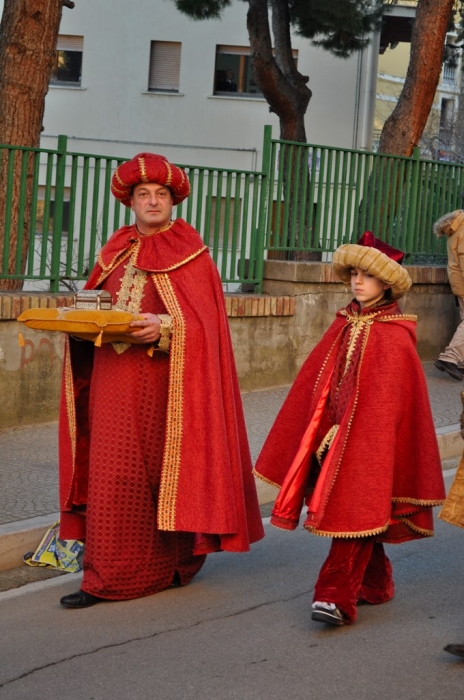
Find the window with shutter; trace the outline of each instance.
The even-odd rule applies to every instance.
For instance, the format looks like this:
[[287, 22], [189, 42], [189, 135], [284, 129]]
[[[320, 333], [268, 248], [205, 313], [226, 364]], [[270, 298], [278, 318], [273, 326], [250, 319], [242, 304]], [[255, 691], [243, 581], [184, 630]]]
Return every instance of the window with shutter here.
[[181, 55], [181, 42], [152, 41], [151, 46], [148, 91], [179, 92], [180, 65]]
[[[216, 45], [216, 60], [214, 84], [214, 94], [232, 96], [263, 97], [262, 93], [254, 79], [251, 63], [251, 51], [250, 47], [229, 45]], [[293, 57], [297, 65], [298, 50], [293, 50]]]
[[59, 35], [55, 55], [55, 62], [51, 75], [50, 84], [55, 85], [81, 86], [81, 80], [83, 49], [83, 37], [72, 35]]

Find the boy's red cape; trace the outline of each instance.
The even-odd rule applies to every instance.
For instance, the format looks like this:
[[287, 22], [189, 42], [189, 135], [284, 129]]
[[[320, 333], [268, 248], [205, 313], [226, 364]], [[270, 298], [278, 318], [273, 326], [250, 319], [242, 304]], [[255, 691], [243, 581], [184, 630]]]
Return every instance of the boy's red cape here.
[[[197, 532], [195, 554], [218, 550], [247, 551], [250, 543], [264, 536], [256, 492], [221, 282], [215, 266], [199, 234], [183, 220], [177, 219], [168, 230], [152, 236], [138, 237], [133, 226], [126, 226], [116, 231], [102, 250], [86, 285], [89, 289], [98, 287], [119, 263], [135, 251], [135, 267], [148, 272], [173, 322], [169, 367], [169, 396], [167, 410], [167, 429], [158, 507], [158, 526], [160, 530]], [[88, 415], [88, 395], [94, 349], [92, 343], [71, 341], [65, 362], [60, 421], [60, 464], [61, 538], [85, 540], [85, 507], [87, 495], [89, 438]]]
[[[337, 537], [356, 537], [376, 535], [382, 541], [397, 542], [433, 534], [432, 506], [442, 503], [445, 495], [441, 464], [424, 374], [415, 347], [415, 317], [403, 316], [395, 302], [374, 311], [351, 305], [338, 312], [334, 322], [304, 364], [274, 424], [258, 459], [255, 471], [262, 479], [281, 488], [270, 522], [279, 527], [293, 529], [297, 526], [304, 501], [308, 509], [304, 526], [314, 534]], [[338, 430], [324, 461], [317, 483], [310, 486], [319, 426], [324, 412], [336, 355], [344, 333], [355, 325], [363, 335], [363, 347], [358, 364], [356, 381]]]

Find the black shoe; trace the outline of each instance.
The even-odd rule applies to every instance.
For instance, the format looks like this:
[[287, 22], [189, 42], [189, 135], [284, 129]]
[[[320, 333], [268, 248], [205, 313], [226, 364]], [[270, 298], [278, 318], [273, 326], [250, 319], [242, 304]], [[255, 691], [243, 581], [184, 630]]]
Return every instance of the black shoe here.
[[170, 588], [177, 588], [182, 586], [182, 583], [180, 575], [178, 571], [175, 571], [172, 582], [171, 581]]
[[439, 359], [434, 362], [434, 366], [441, 371], [445, 371], [454, 379], [461, 381], [463, 380], [463, 372], [458, 368], [457, 364], [450, 362], [444, 361]]
[[106, 599], [101, 598], [85, 592], [86, 591], [79, 590], [78, 592], [71, 594], [65, 596], [60, 599], [60, 603], [63, 607], [77, 609], [90, 607], [97, 604], [101, 602], [105, 602]]
[[311, 620], [322, 622], [338, 626], [341, 626], [345, 624], [343, 612], [333, 604], [314, 602], [312, 608]]
[[448, 645], [444, 647], [444, 650], [448, 652], [457, 656], [462, 657], [464, 658], [464, 644], [448, 644]]

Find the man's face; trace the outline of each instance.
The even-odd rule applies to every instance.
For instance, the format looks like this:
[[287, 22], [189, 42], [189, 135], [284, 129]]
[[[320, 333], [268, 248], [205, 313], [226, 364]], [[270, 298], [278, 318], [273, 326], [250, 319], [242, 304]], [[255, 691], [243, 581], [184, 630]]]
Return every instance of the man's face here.
[[154, 183], [142, 183], [134, 187], [131, 199], [131, 207], [135, 214], [138, 230], [142, 233], [150, 233], [169, 224], [173, 207], [173, 202], [171, 192], [167, 187]]

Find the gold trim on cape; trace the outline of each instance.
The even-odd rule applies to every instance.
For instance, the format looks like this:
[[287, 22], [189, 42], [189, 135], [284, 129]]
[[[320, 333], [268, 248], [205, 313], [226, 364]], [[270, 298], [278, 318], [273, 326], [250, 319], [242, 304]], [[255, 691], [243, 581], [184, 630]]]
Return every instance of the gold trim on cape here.
[[331, 446], [340, 426], [335, 423], [328, 431], [322, 440], [319, 446], [315, 452], [316, 459], [322, 467], [322, 459], [325, 453]]
[[[204, 245], [204, 246], [189, 256], [174, 264], [168, 267], [154, 270], [150, 270], [154, 274], [160, 274], [169, 272], [174, 270], [188, 263], [197, 257], [206, 250], [208, 250], [208, 246]], [[137, 257], [140, 249], [140, 245], [138, 241], [136, 248], [134, 252], [134, 258], [133, 263], [137, 268], [138, 264]]]
[[356, 532], [342, 532], [324, 531], [305, 524], [304, 528], [312, 534], [325, 537], [339, 538], [350, 539], [373, 536], [387, 532], [390, 526], [390, 521], [388, 521], [386, 525], [375, 529]]
[[[119, 280], [121, 284], [119, 289], [116, 293], [118, 300], [114, 307], [139, 315], [144, 294], [144, 289], [147, 279], [147, 272], [134, 268], [132, 255], [125, 268], [124, 274]], [[112, 343], [113, 349], [119, 354], [121, 354], [131, 347], [131, 342], [117, 341]]]
[[158, 506], [158, 529], [168, 531], [174, 531], [176, 522], [176, 504], [179, 479], [183, 433], [183, 405], [186, 326], [182, 310], [168, 274], [152, 274], [151, 277], [168, 313], [172, 318], [172, 324], [173, 332], [171, 340], [171, 349], [169, 367], [169, 385], [165, 442]]
[[385, 322], [399, 320], [404, 320], [408, 321], [417, 322], [418, 316], [412, 314], [408, 315], [404, 314], [399, 314], [395, 315], [391, 315], [378, 318], [376, 320], [381, 322]]
[[[345, 438], [340, 450], [338, 461], [334, 472], [331, 484], [322, 507], [322, 513], [325, 514], [325, 509], [339, 472], [351, 428], [359, 398], [359, 386], [361, 373], [358, 369], [361, 367], [370, 332], [370, 328], [373, 320], [369, 319], [370, 323], [364, 323], [362, 327], [365, 329], [363, 336], [360, 340], [362, 344], [356, 377], [355, 393], [351, 412], [348, 421], [346, 429]], [[356, 341], [359, 337], [359, 334], [357, 334]], [[306, 529], [310, 530], [310, 526]]]
[[410, 529], [418, 534], [429, 537], [435, 536], [433, 530], [424, 529], [419, 527], [411, 522], [407, 517], [402, 517], [397, 519], [404, 524]]
[[[172, 271], [188, 263], [210, 248], [204, 245], [189, 256], [181, 260], [166, 268], [154, 269], [143, 269], [138, 266], [138, 257], [143, 238], [144, 239], [165, 231], [161, 229], [150, 236], [140, 235], [134, 227], [134, 234], [137, 235], [137, 240], [134, 241], [128, 249], [124, 251], [120, 251], [113, 257], [109, 263], [105, 264], [102, 257], [102, 248], [97, 257], [97, 261], [103, 272], [97, 281], [96, 286], [100, 285], [112, 271], [114, 267], [124, 261], [127, 257], [132, 256], [132, 264], [136, 267], [148, 273], [164, 273]], [[166, 231], [170, 229], [175, 222], [171, 221], [167, 226]]]
[[172, 327], [172, 318], [167, 314], [158, 314], [158, 318], [159, 318], [161, 322], [160, 327], [160, 338], [156, 349], [165, 353], [169, 353], [171, 341]]
[[443, 504], [445, 499], [433, 500], [424, 500], [416, 499], [408, 497], [392, 497], [392, 502], [401, 503], [409, 503], [413, 505], [427, 507], [433, 507], [438, 506]]
[[97, 262], [103, 271], [98, 280], [96, 286], [100, 284], [109, 276], [116, 265], [121, 263], [128, 257], [132, 255], [133, 251], [134, 243], [129, 248], [129, 249], [123, 252], [119, 251], [111, 261], [106, 266], [103, 260], [100, 252], [97, 258]]
[[66, 412], [68, 417], [68, 421], [69, 435], [71, 444], [72, 462], [72, 472], [71, 485], [65, 503], [69, 504], [71, 494], [73, 490], [75, 470], [77, 437], [76, 424], [76, 415], [73, 377], [71, 360], [70, 343], [69, 338], [66, 338], [66, 346], [64, 371], [65, 393]]
[[123, 275], [119, 280], [121, 283], [120, 287], [116, 294], [119, 299], [114, 307], [136, 314], [140, 312], [142, 302], [144, 295], [144, 289], [147, 278], [147, 273], [134, 267], [132, 257], [127, 264]]
[[280, 489], [281, 487], [282, 486], [270, 480], [263, 476], [253, 468], [252, 472], [254, 476], [258, 478], [269, 485], [270, 485], [276, 488], [276, 489]]
[[[331, 532], [320, 530], [309, 525], [304, 525], [305, 529], [312, 534], [319, 536], [337, 538], [350, 539], [380, 535], [380, 534], [387, 533], [391, 525], [390, 520], [386, 526], [371, 530], [367, 530], [359, 532]], [[418, 527], [405, 517], [395, 518], [399, 523], [406, 525], [409, 529], [418, 534], [429, 537], [433, 536], [434, 532], [430, 530]]]
[[162, 233], [167, 231], [172, 227], [173, 221], [171, 220], [170, 219], [169, 223], [161, 227], [155, 231], [148, 233], [144, 233], [140, 232], [136, 224], [134, 224], [137, 235], [142, 239], [157, 235], [157, 234]]

